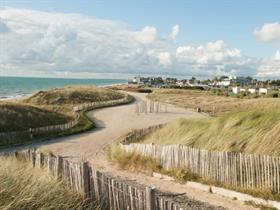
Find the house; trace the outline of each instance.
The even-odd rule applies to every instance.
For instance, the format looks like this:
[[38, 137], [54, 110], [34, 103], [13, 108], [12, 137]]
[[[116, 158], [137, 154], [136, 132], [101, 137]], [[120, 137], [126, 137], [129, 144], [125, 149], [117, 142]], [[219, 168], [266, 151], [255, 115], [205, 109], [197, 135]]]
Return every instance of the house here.
[[240, 88], [238, 87], [234, 87], [233, 86], [232, 91], [234, 94], [238, 94], [240, 92]]
[[259, 95], [267, 95], [269, 91], [269, 89], [265, 88], [259, 88]]
[[249, 88], [248, 91], [250, 94], [255, 94], [256, 93], [256, 89], [254, 88]]
[[225, 78], [220, 81], [218, 81], [216, 85], [219, 86], [227, 87], [230, 86], [231, 82], [232, 81], [228, 78]]
[[240, 92], [246, 92], [246, 89], [244, 88], [240, 88]]
[[147, 77], [143, 77], [138, 76], [134, 77], [130, 80], [127, 82], [130, 84], [139, 84], [137, 85], [150, 84], [151, 82], [151, 78]]

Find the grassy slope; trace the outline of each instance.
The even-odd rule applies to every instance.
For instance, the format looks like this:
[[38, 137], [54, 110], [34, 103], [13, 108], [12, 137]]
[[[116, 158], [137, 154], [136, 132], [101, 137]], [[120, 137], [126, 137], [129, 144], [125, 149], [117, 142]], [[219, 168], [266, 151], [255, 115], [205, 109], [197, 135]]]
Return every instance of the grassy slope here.
[[164, 90], [157, 90], [148, 96], [155, 100], [168, 102], [186, 108], [190, 108], [201, 107], [203, 111], [210, 112], [215, 111], [215, 117], [203, 119], [191, 119], [193, 120], [181, 119], [169, 124], [164, 128], [146, 137], [144, 142], [149, 143], [153, 142], [159, 144], [182, 144], [194, 147], [223, 151], [231, 151], [275, 155], [280, 155], [280, 103], [280, 99], [276, 98], [263, 98], [241, 99], [229, 97], [213, 95], [210, 91], [188, 90], [181, 90], [168, 89]]
[[21, 103], [9, 102], [0, 102], [0, 132], [23, 130], [27, 129], [31, 127], [37, 127], [56, 124], [60, 124], [65, 123], [72, 119], [71, 117], [63, 114], [64, 113], [59, 113], [40, 108], [35, 106]]
[[47, 171], [32, 168], [31, 164], [8, 157], [0, 157], [0, 166], [1, 164], [0, 173], [0, 209], [9, 209], [13, 210], [22, 209], [92, 209], [99, 209], [92, 204], [88, 204], [78, 195], [68, 190], [65, 183], [50, 176]]
[[37, 127], [49, 125], [60, 124], [65, 123], [72, 119], [72, 110], [75, 105], [89, 102], [110, 100], [119, 99], [123, 97], [121, 93], [107, 89], [102, 88], [98, 88], [94, 86], [71, 86], [73, 87], [68, 87], [50, 90], [48, 91], [41, 91], [26, 99], [14, 102], [0, 102], [0, 132], [23, 130], [27, 129], [31, 127]]
[[280, 110], [274, 110], [267, 108], [269, 109], [252, 109], [251, 111], [235, 112], [228, 113], [214, 118], [189, 120], [190, 119], [180, 119], [168, 124], [167, 126], [145, 137], [143, 143], [170, 144], [182, 144], [194, 147], [223, 151], [231, 151], [262, 154], [275, 155], [280, 155]]
[[151, 94], [148, 97], [154, 100], [170, 103], [185, 108], [189, 108], [194, 109], [192, 108], [200, 107], [203, 112], [214, 112], [215, 114], [219, 113], [230, 112], [236, 110], [247, 110], [253, 107], [256, 108], [260, 107], [264, 107], [268, 105], [273, 108], [280, 108], [280, 100], [277, 98], [263, 98], [241, 99], [232, 97], [218, 96], [213, 94], [209, 91], [191, 90], [166, 89], [159, 89], [161, 90], [156, 90]]
[[25, 100], [25, 102], [40, 105], [63, 105], [68, 104], [72, 105], [99, 101], [103, 101], [114, 100], [118, 99], [123, 98], [123, 94], [113, 91], [109, 89], [101, 88], [99, 88], [95, 86], [71, 86], [69, 87], [53, 89], [48, 91], [41, 91], [37, 93]]

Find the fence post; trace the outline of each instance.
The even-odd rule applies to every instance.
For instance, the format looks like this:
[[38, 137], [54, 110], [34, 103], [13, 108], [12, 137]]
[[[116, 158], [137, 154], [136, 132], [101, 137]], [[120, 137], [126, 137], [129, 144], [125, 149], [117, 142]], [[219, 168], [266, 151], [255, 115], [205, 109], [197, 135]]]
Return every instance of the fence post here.
[[89, 167], [88, 162], [83, 162], [82, 165], [82, 175], [83, 173], [82, 179], [83, 191], [83, 195], [85, 198], [89, 198], [90, 196], [90, 182], [89, 171]]
[[43, 168], [44, 154], [40, 152], [39, 155], [39, 167], [42, 168]]
[[149, 210], [154, 210], [156, 207], [155, 190], [155, 188], [147, 187], [146, 188], [146, 209]]
[[32, 164], [33, 168], [35, 168], [36, 162], [36, 155], [35, 151], [32, 151], [31, 156], [32, 160]]
[[63, 163], [63, 157], [59, 156], [57, 156], [57, 175], [56, 173], [57, 177], [57, 178], [61, 178], [62, 177]]

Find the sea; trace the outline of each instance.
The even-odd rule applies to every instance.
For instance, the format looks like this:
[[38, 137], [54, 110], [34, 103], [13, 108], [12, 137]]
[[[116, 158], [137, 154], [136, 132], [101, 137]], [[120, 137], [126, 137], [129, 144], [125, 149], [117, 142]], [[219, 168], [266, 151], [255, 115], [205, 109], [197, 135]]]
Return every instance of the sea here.
[[104, 86], [116, 84], [122, 84], [128, 81], [124, 79], [73, 79], [51, 78], [46, 78], [12, 77], [0, 77], [0, 100], [3, 100], [13, 98], [19, 98], [28, 96], [40, 90], [47, 90], [55, 88], [73, 85], [89, 85]]

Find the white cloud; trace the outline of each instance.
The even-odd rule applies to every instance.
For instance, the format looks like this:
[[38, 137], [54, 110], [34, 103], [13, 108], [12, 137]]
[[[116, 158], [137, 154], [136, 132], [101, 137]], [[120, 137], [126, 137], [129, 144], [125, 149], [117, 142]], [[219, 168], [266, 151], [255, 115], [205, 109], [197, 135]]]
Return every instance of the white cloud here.
[[98, 19], [77, 14], [69, 14], [45, 12], [2, 7], [0, 10], [0, 17], [1, 19], [0, 30], [6, 32], [8, 28], [10, 33], [6, 34], [0, 33], [1, 45], [0, 66], [2, 70], [11, 71], [17, 69], [55, 71], [74, 71], [113, 72], [120, 72], [127, 73], [151, 71], [151, 73], [155, 73], [159, 72], [162, 65], [159, 61], [156, 55], [149, 55], [149, 51], [153, 50], [158, 53], [170, 50], [170, 44], [168, 40], [157, 38], [157, 29], [148, 25], [139, 31], [130, 30], [126, 24], [116, 21]]
[[257, 39], [261, 41], [267, 42], [272, 41], [276, 41], [276, 40], [280, 41], [280, 23], [276, 22], [272, 23], [266, 23], [260, 28], [256, 28], [253, 34], [254, 34]]
[[172, 27], [172, 30], [170, 36], [173, 40], [177, 40], [176, 39], [179, 33], [179, 28], [180, 30], [179, 25], [176, 25]]
[[[179, 26], [175, 24], [169, 37], [162, 37], [154, 26], [146, 26], [137, 31], [130, 29], [127, 24], [116, 21], [104, 20], [77, 14], [68, 14], [27, 10], [3, 7], [0, 7], [0, 42], [1, 47], [0, 52], [0, 71], [5, 73], [10, 72], [23, 72], [27, 74], [30, 72], [35, 72], [52, 75], [53, 74], [62, 75], [65, 73], [70, 74], [74, 73], [83, 75], [83, 72], [99, 74], [104, 73], [144, 74], [145, 73], [155, 74], [167, 72], [189, 75], [195, 74], [212, 76], [216, 74], [227, 74], [230, 72], [249, 74], [255, 74], [255, 66], [254, 60], [243, 55], [239, 49], [231, 48], [227, 47], [224, 41], [220, 40], [196, 47], [189, 45], [182, 45], [176, 46], [174, 41], [179, 33]], [[178, 49], [174, 53], [174, 48]]]
[[159, 64], [163, 66], [163, 67], [167, 67], [171, 66], [172, 62], [171, 58], [171, 54], [168, 52], [162, 52], [158, 54]]
[[274, 57], [270, 59], [264, 60], [261, 65], [260, 65], [258, 69], [257, 76], [260, 77], [271, 78], [280, 77], [280, 52], [278, 51], [277, 51]]
[[176, 57], [178, 61], [181, 66], [185, 66], [185, 68], [193, 69], [196, 71], [203, 71], [206, 76], [213, 73], [220, 74], [254, 74], [255, 72], [254, 68], [255, 66], [254, 60], [247, 57], [243, 55], [239, 49], [234, 49], [228, 48], [223, 40], [219, 40], [215, 42], [210, 42], [205, 45], [201, 45], [197, 47], [192, 46], [188, 45], [179, 46], [176, 51]]
[[149, 26], [147, 26], [143, 28], [140, 32], [136, 32], [136, 39], [140, 42], [144, 44], [149, 44], [155, 41], [157, 37], [157, 32], [156, 28]]

